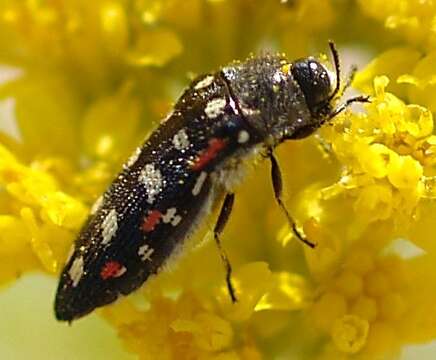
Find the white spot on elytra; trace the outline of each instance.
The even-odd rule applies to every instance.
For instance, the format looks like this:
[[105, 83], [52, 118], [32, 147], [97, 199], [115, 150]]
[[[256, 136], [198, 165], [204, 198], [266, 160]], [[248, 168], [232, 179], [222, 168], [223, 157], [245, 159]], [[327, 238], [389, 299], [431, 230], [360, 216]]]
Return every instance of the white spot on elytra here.
[[139, 157], [141, 153], [141, 148], [139, 147], [137, 148], [136, 148], [134, 152], [130, 157], [126, 163], [126, 166], [129, 167], [133, 165], [137, 160]]
[[144, 168], [141, 172], [139, 176], [139, 181], [143, 183], [147, 191], [147, 202], [151, 205], [154, 201], [156, 196], [162, 191], [163, 185], [163, 181], [162, 176], [160, 170], [155, 168], [154, 164], [146, 164]]
[[68, 272], [72, 281], [72, 287], [76, 287], [80, 280], [83, 275], [84, 270], [83, 267], [84, 263], [82, 255], [74, 260]]
[[177, 210], [174, 206], [173, 208], [169, 208], [166, 213], [162, 215], [162, 219], [164, 223], [171, 223], [171, 225], [176, 226], [177, 226], [182, 219], [180, 215], [176, 215], [177, 211]]
[[125, 266], [123, 266], [114, 274], [113, 278], [114, 276], [115, 278], [119, 277], [125, 273], [126, 273], [127, 269]]
[[204, 88], [208, 86], [213, 82], [214, 78], [212, 75], [209, 75], [207, 76], [196, 84], [194, 88], [196, 90], [198, 90]]
[[309, 65], [312, 70], [316, 70], [318, 69], [318, 65], [314, 62], [310, 62], [310, 65]]
[[202, 171], [197, 179], [195, 184], [192, 190], [192, 194], [195, 196], [197, 196], [200, 192], [203, 185], [207, 177], [207, 173], [203, 171]]
[[205, 109], [205, 113], [209, 119], [213, 119], [220, 115], [223, 111], [226, 105], [226, 99], [222, 98], [215, 98], [217, 99], [210, 100], [207, 104]]
[[151, 260], [151, 255], [153, 254], [154, 250], [155, 249], [148, 247], [150, 246], [146, 244], [138, 248], [138, 254], [141, 258], [142, 261]]
[[188, 136], [185, 130], [184, 129], [181, 129], [174, 135], [173, 140], [173, 144], [177, 150], [187, 149], [186, 148], [190, 145]]
[[245, 130], [241, 130], [238, 134], [238, 143], [245, 143], [249, 140], [250, 136], [248, 132]]
[[102, 238], [103, 236], [102, 244], [106, 244], [110, 242], [110, 241], [116, 233], [116, 232], [118, 228], [117, 213], [115, 209], [112, 209], [108, 214], [103, 221], [101, 226], [102, 230]]
[[91, 208], [90, 213], [92, 215], [93, 215], [100, 209], [103, 204], [103, 196], [100, 196], [94, 203]]

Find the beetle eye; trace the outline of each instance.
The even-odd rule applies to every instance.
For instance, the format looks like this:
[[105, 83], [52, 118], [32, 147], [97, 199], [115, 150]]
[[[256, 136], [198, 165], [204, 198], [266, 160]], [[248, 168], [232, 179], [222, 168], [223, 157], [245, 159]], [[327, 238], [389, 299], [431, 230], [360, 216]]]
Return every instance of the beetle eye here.
[[316, 112], [317, 109], [320, 104], [324, 104], [328, 99], [331, 92], [332, 92], [330, 80], [328, 73], [325, 67], [315, 60], [310, 58], [307, 58], [296, 61], [292, 66], [291, 71], [294, 78], [299, 85], [305, 97], [307, 105], [312, 113]]

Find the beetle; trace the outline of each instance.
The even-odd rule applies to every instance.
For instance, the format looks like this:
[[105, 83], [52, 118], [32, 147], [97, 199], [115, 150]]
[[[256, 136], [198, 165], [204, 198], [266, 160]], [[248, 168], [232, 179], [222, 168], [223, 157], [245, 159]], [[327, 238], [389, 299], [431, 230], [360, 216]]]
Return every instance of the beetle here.
[[325, 66], [312, 57], [305, 58], [290, 62], [280, 55], [265, 55], [230, 64], [217, 72], [198, 76], [183, 94], [167, 117], [125, 163], [122, 170], [106, 191], [93, 206], [90, 216], [81, 230], [61, 275], [55, 300], [55, 314], [58, 320], [71, 321], [87, 314], [97, 308], [113, 302], [121, 295], [127, 295], [142, 285], [150, 276], [158, 273], [183, 246], [186, 241], [211, 211], [213, 205], [223, 202], [214, 229], [214, 237], [226, 270], [226, 282], [232, 302], [238, 300], [231, 282], [231, 265], [220, 241], [220, 236], [230, 215], [235, 197], [233, 190], [236, 183], [241, 182], [248, 159], [264, 154], [270, 161], [274, 196], [298, 239], [310, 246], [315, 246], [301, 234], [282, 200], [282, 180], [279, 166], [273, 152], [274, 148], [283, 142], [307, 137], [353, 103], [369, 101], [367, 96], [353, 97], [337, 107], [333, 106], [341, 95], [339, 57], [334, 42], [329, 42], [336, 73], [336, 86], [332, 87], [332, 81]]

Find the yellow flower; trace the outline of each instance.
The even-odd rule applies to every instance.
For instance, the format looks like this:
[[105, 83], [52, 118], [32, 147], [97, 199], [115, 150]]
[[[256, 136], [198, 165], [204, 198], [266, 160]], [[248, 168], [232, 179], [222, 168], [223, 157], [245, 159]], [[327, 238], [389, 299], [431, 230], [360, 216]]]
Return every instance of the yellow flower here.
[[[220, 259], [213, 242], [203, 243], [216, 216], [215, 212], [193, 239], [195, 244], [172, 270], [159, 274], [138, 291], [84, 319], [83, 324], [102, 317], [125, 349], [141, 359], [206, 359], [223, 360], [277, 358], [320, 359], [377, 359], [399, 354], [403, 346], [436, 339], [435, 307], [436, 287], [434, 267], [436, 244], [432, 239], [436, 193], [436, 141], [433, 114], [436, 108], [436, 40], [435, 31], [436, 7], [432, 1], [361, 0], [342, 4], [328, 0], [254, 2], [245, 0], [155, 0], [37, 1], [5, 0], [0, 3], [0, 66], [0, 104], [0, 285], [15, 284], [18, 276], [39, 271], [52, 280], [53, 289], [70, 247], [91, 207], [128, 157], [167, 112], [191, 77], [266, 49], [283, 52], [290, 58], [319, 54], [312, 49], [325, 50], [328, 36], [337, 40], [350, 53], [365, 46], [369, 64], [357, 73], [352, 86], [370, 96], [372, 101], [359, 109], [347, 110], [309, 139], [284, 143], [276, 150], [283, 173], [286, 205], [316, 249], [299, 245], [273, 199], [268, 164], [260, 160], [255, 171], [237, 190], [238, 200], [222, 240], [234, 268], [233, 279], [239, 302], [230, 303]], [[48, 347], [46, 358], [76, 358], [75, 350], [61, 349], [55, 356]], [[47, 334], [41, 334], [31, 346], [40, 348]], [[39, 290], [29, 290], [26, 299], [40, 296]], [[97, 339], [97, 333], [89, 326], [87, 338]], [[11, 306], [21, 307], [19, 297]], [[54, 317], [47, 311], [47, 322]]]
[[340, 158], [344, 166], [342, 178], [335, 184], [323, 189], [325, 200], [345, 192], [355, 199], [353, 208], [358, 215], [359, 226], [363, 231], [367, 223], [383, 220], [394, 221], [396, 225], [404, 228], [410, 225], [411, 216], [416, 212], [420, 199], [424, 197], [425, 177], [427, 157], [431, 158], [433, 154], [419, 154], [416, 149], [421, 143], [432, 136], [433, 126], [432, 114], [425, 108], [412, 104], [406, 104], [392, 94], [384, 91], [389, 81], [387, 77], [376, 77], [374, 81], [374, 96], [372, 102], [366, 106], [367, 115], [359, 114], [348, 116], [346, 121], [351, 125], [344, 127], [339, 118], [335, 126], [324, 130], [325, 136], [329, 138], [336, 155]]
[[[186, 292], [176, 299], [166, 298], [161, 289], [151, 287], [147, 298], [150, 302], [148, 311], [141, 311], [139, 307], [127, 299], [101, 311], [106, 317], [118, 329], [129, 349], [146, 357], [168, 359], [178, 358], [183, 359], [194, 358], [221, 359], [228, 359], [239, 358], [237, 354], [243, 355], [249, 347], [255, 352], [259, 352], [253, 345], [253, 340], [243, 334], [236, 333], [235, 322], [244, 322], [251, 317], [255, 310], [254, 306], [265, 291], [265, 287], [270, 287], [266, 280], [272, 276], [264, 263], [253, 263], [245, 266], [236, 273], [234, 277], [237, 291], [241, 298], [236, 310], [224, 311], [230, 309], [229, 299], [224, 290], [222, 295], [218, 296], [218, 302], [198, 292]], [[252, 281], [265, 278], [264, 285]], [[153, 336], [150, 336], [150, 329], [153, 329]]]
[[436, 10], [435, 5], [432, 1], [406, 0], [392, 1], [373, 0], [367, 1], [359, 0], [358, 2], [363, 12], [376, 19], [382, 22], [385, 27], [390, 30], [395, 31], [402, 35], [410, 42], [434, 48], [435, 42], [434, 15]]
[[[4, 244], [2, 258], [7, 261], [10, 268], [1, 273], [3, 281], [10, 280], [10, 273], [15, 273], [36, 269], [42, 269], [55, 274], [59, 269], [59, 260], [62, 259], [73, 238], [72, 230], [76, 231], [83, 222], [86, 216], [86, 208], [81, 202], [62, 192], [55, 180], [50, 174], [37, 168], [37, 164], [28, 167], [18, 162], [12, 154], [4, 147], [0, 147], [0, 183], [6, 191], [2, 193], [2, 203], [6, 205], [8, 209], [3, 209], [2, 220], [2, 237]], [[15, 241], [8, 240], [17, 238]]]

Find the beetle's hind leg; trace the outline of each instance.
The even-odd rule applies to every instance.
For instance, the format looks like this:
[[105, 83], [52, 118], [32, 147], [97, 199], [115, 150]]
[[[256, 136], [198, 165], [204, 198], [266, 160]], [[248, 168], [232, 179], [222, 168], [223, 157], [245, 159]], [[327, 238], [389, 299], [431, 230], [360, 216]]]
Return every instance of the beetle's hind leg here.
[[214, 238], [220, 254], [220, 256], [224, 264], [226, 273], [226, 282], [228, 291], [232, 302], [235, 303], [237, 299], [234, 287], [232, 283], [231, 277], [232, 273], [232, 268], [229, 260], [223, 248], [220, 240], [220, 236], [223, 231], [231, 213], [233, 206], [235, 197], [233, 193], [228, 193], [226, 195], [217, 220], [216, 224], [214, 228]]

